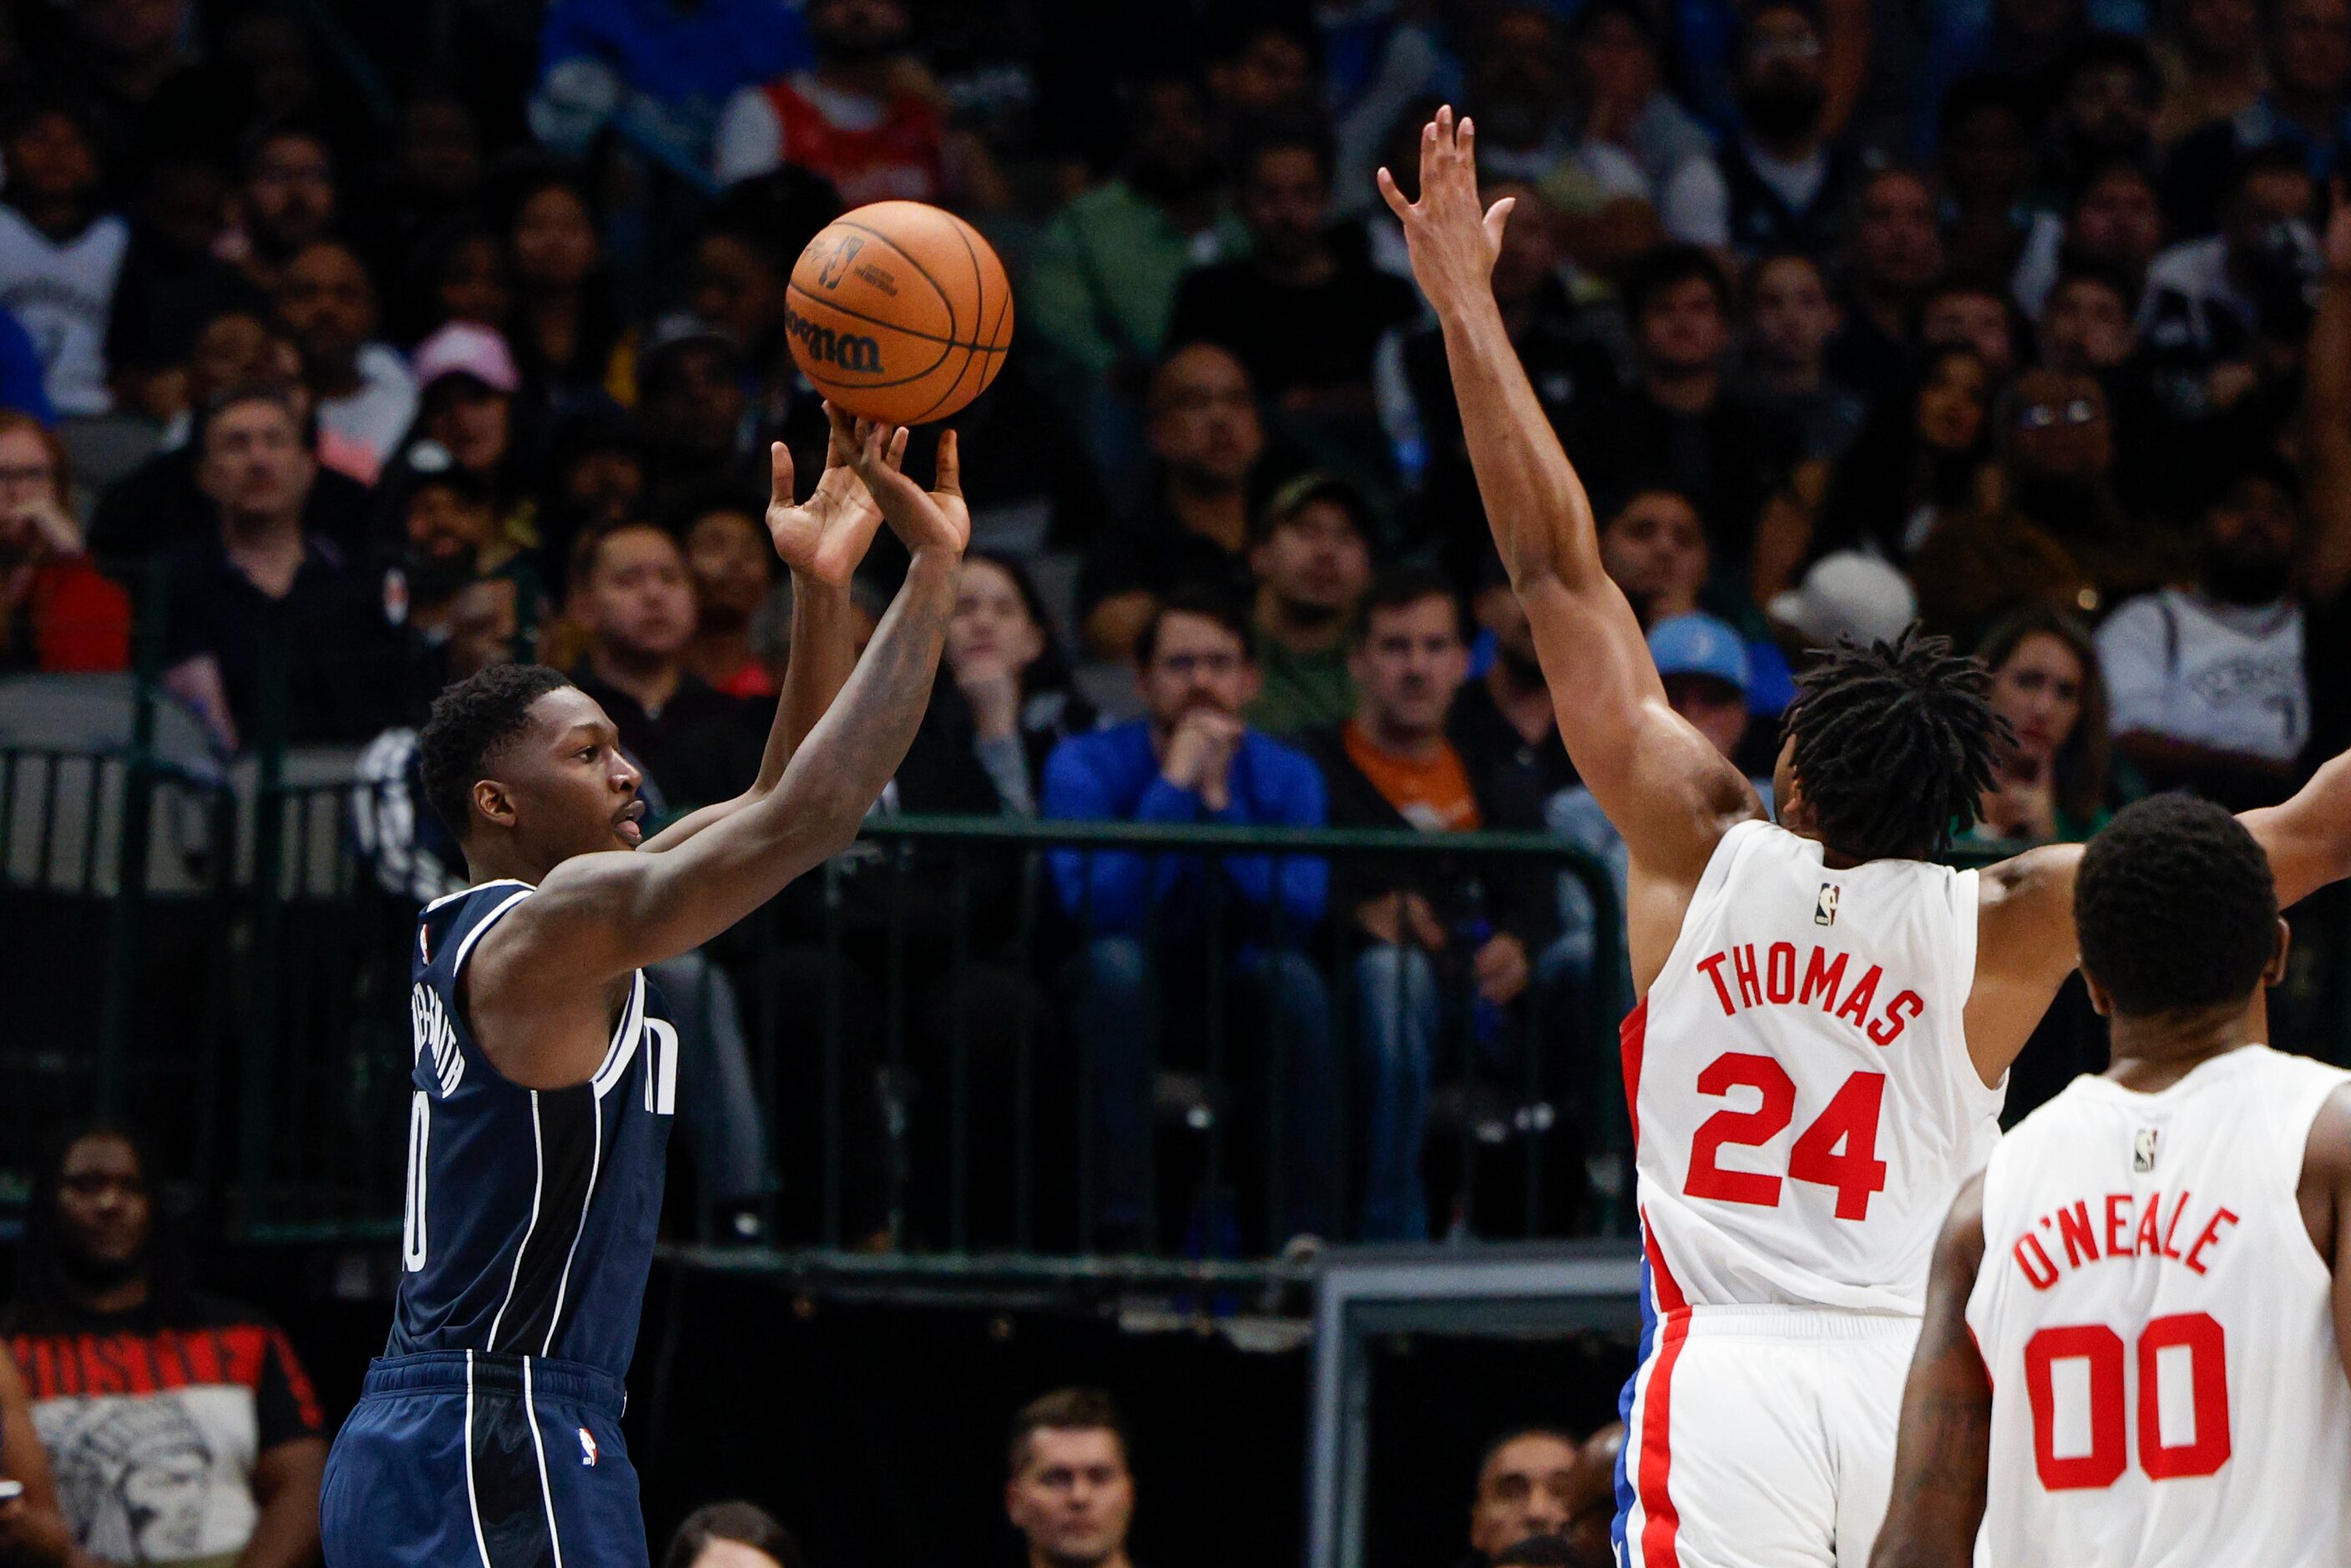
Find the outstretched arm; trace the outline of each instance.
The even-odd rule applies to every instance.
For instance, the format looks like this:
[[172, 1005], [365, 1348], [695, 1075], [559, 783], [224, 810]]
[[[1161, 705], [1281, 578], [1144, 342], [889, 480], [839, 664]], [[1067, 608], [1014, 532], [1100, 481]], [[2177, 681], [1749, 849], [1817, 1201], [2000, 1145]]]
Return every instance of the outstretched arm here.
[[1406, 203], [1388, 170], [1380, 171], [1381, 190], [1405, 226], [1416, 278], [1441, 322], [1453, 382], [1484, 507], [1514, 590], [1527, 611], [1565, 745], [1583, 780], [1626, 841], [1635, 878], [1659, 879], [1685, 903], [1724, 831], [1762, 810], [1744, 776], [1669, 706], [1633, 608], [1603, 569], [1591, 503], [1527, 380], [1491, 292], [1490, 274], [1512, 201], [1481, 212], [1476, 183], [1473, 126], [1445, 109], [1423, 133], [1419, 202]]
[[1872, 1568], [1967, 1568], [1971, 1560], [1985, 1505], [1993, 1385], [1965, 1318], [1966, 1305], [1980, 1270], [1985, 1245], [1981, 1215], [1981, 1175], [1963, 1186], [1946, 1222], [1933, 1263], [1924, 1322], [1904, 1392], [1889, 1508], [1869, 1562]]
[[[2078, 844], [2042, 847], [1985, 870], [1980, 886], [1978, 955], [1974, 983], [1965, 1014], [1970, 1051], [1984, 1082], [1996, 1084], [2018, 1055], [2078, 959], [2072, 897], [2082, 851]], [[2289, 907], [2325, 885], [2351, 876], [2351, 752], [2325, 764], [2301, 790], [2283, 804], [2242, 813], [2240, 819], [2269, 857], [2281, 907]]]
[[[777, 552], [790, 569], [793, 596], [792, 649], [758, 777], [744, 795], [690, 812], [647, 841], [640, 852], [665, 852], [778, 786], [795, 751], [836, 698], [855, 663], [858, 620], [848, 588], [882, 521], [882, 511], [853, 470], [856, 434], [846, 416], [828, 403], [825, 410], [832, 424], [825, 468], [807, 504], [796, 504], [792, 459], [782, 442], [771, 443], [771, 499], [765, 517]], [[902, 462], [907, 434], [901, 429], [886, 446], [887, 461], [894, 470]]]
[[566, 860], [484, 937], [467, 972], [467, 1002], [477, 1033], [502, 1073], [528, 1088], [558, 1088], [587, 1080], [601, 1061], [609, 1008], [608, 984], [630, 971], [701, 945], [752, 912], [799, 874], [844, 849], [904, 756], [928, 702], [970, 528], [956, 482], [956, 443], [951, 432], [939, 444], [937, 489], [928, 495], [888, 464], [890, 431], [862, 431], [855, 468], [913, 555], [904, 582], [836, 701], [794, 753], [778, 785], [661, 855], [605, 852]]
[[2311, 1239], [2332, 1274], [2331, 1309], [2346, 1376], [2351, 1376], [2351, 1089], [2338, 1089], [2320, 1110], [2308, 1134], [2298, 1196]]

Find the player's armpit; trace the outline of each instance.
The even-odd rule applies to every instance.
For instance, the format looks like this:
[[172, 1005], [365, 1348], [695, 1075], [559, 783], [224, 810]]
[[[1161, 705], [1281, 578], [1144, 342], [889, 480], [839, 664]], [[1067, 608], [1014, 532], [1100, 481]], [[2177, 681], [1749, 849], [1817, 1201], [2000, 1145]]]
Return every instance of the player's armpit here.
[[2240, 819], [2269, 856], [2281, 908], [2289, 906], [2325, 885], [2351, 876], [2351, 753], [2345, 753], [2325, 763], [2295, 795], [2278, 806], [2244, 812]]
[[2312, 1241], [2333, 1276], [2332, 1310], [2338, 1344], [2346, 1376], [2351, 1376], [2351, 1086], [2337, 1090], [2322, 1107], [2309, 1132], [2297, 1197]]
[[1870, 1559], [1870, 1568], [1968, 1568], [1985, 1507], [1992, 1396], [1991, 1382], [1964, 1314], [1983, 1259], [1980, 1174], [1960, 1189], [1937, 1246], [1919, 1342], [1906, 1385], [1888, 1511]]
[[1979, 880], [1978, 941], [1974, 981], [1966, 1005], [1965, 1026], [1970, 1058], [1986, 1085], [1997, 1085], [2023, 1048], [2077, 961], [2078, 943], [2074, 922], [2073, 895], [2083, 847], [2064, 843], [2040, 847], [1983, 870]]

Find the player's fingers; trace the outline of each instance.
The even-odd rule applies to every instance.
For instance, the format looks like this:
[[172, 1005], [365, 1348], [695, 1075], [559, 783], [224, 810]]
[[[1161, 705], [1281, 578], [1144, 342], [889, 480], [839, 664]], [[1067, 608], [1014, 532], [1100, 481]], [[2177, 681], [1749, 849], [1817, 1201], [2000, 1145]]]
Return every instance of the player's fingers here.
[[771, 505], [789, 507], [794, 504], [796, 494], [793, 465], [789, 450], [781, 440], [771, 443], [770, 452], [771, 466]]
[[901, 471], [911, 432], [904, 426], [897, 428], [890, 438], [886, 453], [886, 464], [893, 471]]
[[1406, 202], [1388, 168], [1383, 166], [1377, 171], [1376, 181], [1377, 186], [1385, 203], [1400, 220], [1406, 219], [1410, 213], [1410, 204]]
[[1514, 210], [1516, 200], [1515, 196], [1501, 198], [1493, 204], [1485, 215], [1484, 225], [1489, 238], [1499, 245], [1510, 216]]
[[1458, 123], [1456, 141], [1457, 150], [1466, 162], [1472, 156], [1475, 138], [1474, 120], [1466, 114]]
[[957, 434], [953, 428], [942, 432], [935, 455], [935, 493], [960, 497], [959, 471], [959, 448]]
[[831, 431], [829, 459], [846, 461], [858, 446], [854, 423], [847, 413], [827, 399], [822, 405]]

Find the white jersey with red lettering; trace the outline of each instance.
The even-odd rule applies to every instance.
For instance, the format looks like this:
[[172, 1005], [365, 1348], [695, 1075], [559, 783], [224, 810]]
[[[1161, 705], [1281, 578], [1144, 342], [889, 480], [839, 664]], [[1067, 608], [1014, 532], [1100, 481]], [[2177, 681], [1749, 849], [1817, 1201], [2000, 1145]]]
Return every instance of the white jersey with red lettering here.
[[2310, 1128], [2323, 1103], [2351, 1073], [2254, 1045], [2216, 1056], [2160, 1093], [2135, 1093], [2105, 1078], [2083, 1077], [2019, 1125], [1992, 1155], [1983, 1186], [1984, 1258], [1966, 1313], [1994, 1385], [1986, 1515], [1978, 1545], [1979, 1563], [2062, 1563], [2072, 1568], [2187, 1568], [2223, 1563], [2302, 1568], [2351, 1564], [2351, 1396], [2330, 1312], [2331, 1274], [2312, 1243], [2297, 1198]]
[[1978, 913], [1976, 873], [1901, 860], [1831, 870], [1819, 843], [1757, 821], [1726, 833], [1699, 882], [1667, 962], [1624, 1028], [1625, 1071], [1634, 1113], [1646, 1281], [1641, 1361], [1619, 1404], [1631, 1432], [1618, 1476], [1617, 1555], [1631, 1568], [1863, 1568], [1886, 1507], [1903, 1379], [1915, 1343], [1933, 1247], [1955, 1195], [1996, 1142], [2003, 1091], [1984, 1086], [1967, 1052], [1962, 1015], [1973, 982]]
[[1635, 1129], [1639, 1204], [1654, 1264], [1684, 1303], [1805, 1305], [1919, 1315], [1933, 1248], [1956, 1191], [1990, 1155], [2004, 1091], [1984, 1085], [1967, 1051], [1962, 1015], [1973, 981], [1978, 916], [1977, 873], [1917, 862], [1882, 860], [1843, 871], [1826, 868], [1821, 843], [1758, 821], [1725, 834], [1702, 876], [1667, 963], [1625, 1028], [1625, 1064]]

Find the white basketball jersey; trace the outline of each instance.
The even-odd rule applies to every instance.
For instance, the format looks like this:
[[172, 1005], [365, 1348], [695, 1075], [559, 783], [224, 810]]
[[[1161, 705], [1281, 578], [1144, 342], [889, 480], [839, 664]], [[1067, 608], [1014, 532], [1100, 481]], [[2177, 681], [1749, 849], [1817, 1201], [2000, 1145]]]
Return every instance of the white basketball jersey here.
[[1995, 1386], [1985, 1521], [1978, 1543], [1979, 1563], [2051, 1563], [2075, 1568], [2339, 1567], [2351, 1562], [2351, 1397], [2330, 1312], [2330, 1274], [2312, 1243], [2296, 1198], [2310, 1127], [2322, 1104], [2351, 1074], [2256, 1045], [2214, 1058], [2161, 1093], [2136, 1094], [2104, 1078], [2083, 1077], [2015, 1128], [1990, 1160], [1983, 1190], [1984, 1260], [1966, 1314]]
[[1736, 827], [1719, 843], [1696, 891], [1667, 962], [1624, 1028], [1625, 1072], [1634, 1114], [1639, 1194], [1656, 1296], [1661, 1304], [1797, 1304], [1918, 1315], [1935, 1240], [1958, 1188], [1986, 1159], [2005, 1091], [1983, 1085], [1966, 1051], [1962, 1014], [1973, 981], [1978, 917], [1977, 874], [1917, 862], [1881, 861], [1842, 871], [1825, 868], [1822, 845], [1760, 820]]

